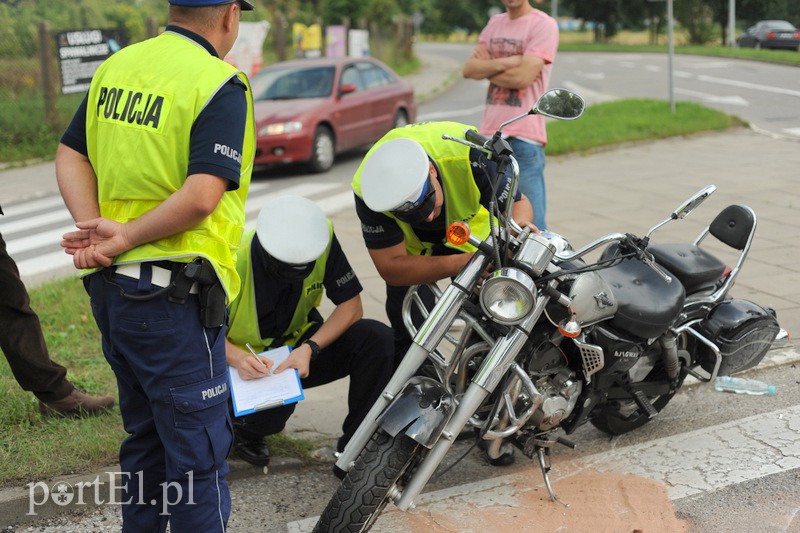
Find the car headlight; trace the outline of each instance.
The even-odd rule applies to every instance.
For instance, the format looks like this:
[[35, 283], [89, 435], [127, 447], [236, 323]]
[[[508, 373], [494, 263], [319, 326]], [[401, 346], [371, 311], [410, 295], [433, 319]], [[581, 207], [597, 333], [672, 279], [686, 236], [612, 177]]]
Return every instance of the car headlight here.
[[264, 126], [259, 129], [258, 134], [262, 136], [276, 135], [296, 132], [302, 130], [302, 123], [298, 121], [292, 121], [290, 122], [269, 124]]
[[519, 324], [531, 311], [535, 302], [536, 289], [533, 280], [524, 272], [515, 268], [502, 268], [492, 273], [490, 277], [484, 281], [481, 289], [480, 300], [484, 312], [502, 324], [510, 325]]

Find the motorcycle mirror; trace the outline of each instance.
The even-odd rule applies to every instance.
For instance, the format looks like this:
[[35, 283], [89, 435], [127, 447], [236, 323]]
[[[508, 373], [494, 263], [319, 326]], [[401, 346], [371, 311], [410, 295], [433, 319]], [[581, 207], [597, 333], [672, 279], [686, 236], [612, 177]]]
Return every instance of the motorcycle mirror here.
[[693, 210], [697, 207], [716, 190], [716, 186], [712, 184], [705, 187], [689, 198], [674, 211], [671, 216], [672, 219], [683, 219]]
[[530, 114], [538, 114], [561, 120], [574, 120], [580, 117], [583, 113], [585, 109], [585, 103], [582, 97], [575, 93], [565, 89], [551, 89], [543, 94], [531, 109]]
[[645, 239], [649, 239], [650, 235], [655, 231], [670, 221], [684, 218], [693, 210], [697, 207], [716, 190], [716, 186], [712, 184], [705, 187], [693, 195], [676, 208], [669, 217], [652, 228], [648, 232], [645, 237]]
[[574, 120], [580, 117], [583, 113], [585, 109], [585, 103], [582, 97], [575, 93], [565, 89], [551, 89], [543, 94], [537, 101], [529, 112], [513, 118], [501, 124], [496, 135], [498, 138], [501, 131], [508, 125], [532, 114], [538, 114], [552, 118], [563, 120]]

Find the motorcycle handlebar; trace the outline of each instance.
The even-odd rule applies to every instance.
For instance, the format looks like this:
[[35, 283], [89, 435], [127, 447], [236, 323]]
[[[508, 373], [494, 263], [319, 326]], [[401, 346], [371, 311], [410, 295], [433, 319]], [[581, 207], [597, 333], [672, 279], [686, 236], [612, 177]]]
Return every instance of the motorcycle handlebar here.
[[479, 133], [475, 130], [471, 129], [466, 129], [464, 133], [466, 139], [472, 142], [481, 146], [485, 146], [490, 139]]
[[642, 253], [640, 259], [644, 264], [648, 266], [660, 276], [668, 284], [672, 282], [672, 277], [665, 272], [660, 265], [656, 263], [654, 258], [651, 253], [647, 252], [646, 250], [642, 250]]
[[629, 234], [614, 233], [600, 238], [572, 253], [556, 253], [554, 258], [561, 262], [565, 262], [580, 258], [601, 246], [609, 244], [613, 242], [618, 242], [623, 246], [633, 251], [637, 258], [653, 270], [668, 283], [672, 283], [672, 277], [665, 272], [655, 261], [651, 253], [647, 251], [639, 245], [640, 241]]

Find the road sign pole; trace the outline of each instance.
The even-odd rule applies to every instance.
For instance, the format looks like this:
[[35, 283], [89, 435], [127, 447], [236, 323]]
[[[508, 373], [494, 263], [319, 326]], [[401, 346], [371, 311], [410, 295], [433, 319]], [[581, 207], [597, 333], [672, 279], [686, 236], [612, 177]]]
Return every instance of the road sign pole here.
[[735, 45], [735, 0], [729, 0], [728, 32], [728, 44], [732, 49]]
[[673, 62], [674, 53], [673, 30], [674, 23], [673, 16], [673, 0], [667, 0], [668, 33], [668, 54], [669, 86], [670, 109], [674, 114], [675, 110], [674, 81]]

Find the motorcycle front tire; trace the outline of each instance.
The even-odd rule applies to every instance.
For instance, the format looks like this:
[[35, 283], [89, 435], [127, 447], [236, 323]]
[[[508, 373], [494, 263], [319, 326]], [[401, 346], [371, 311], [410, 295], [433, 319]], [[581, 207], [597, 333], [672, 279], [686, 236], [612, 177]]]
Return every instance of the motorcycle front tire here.
[[402, 432], [394, 437], [379, 429], [373, 435], [343, 480], [321, 515], [314, 529], [314, 533], [352, 533], [369, 531], [389, 501], [388, 492], [395, 484], [403, 486], [406, 476], [422, 457], [422, 450], [427, 450]]

